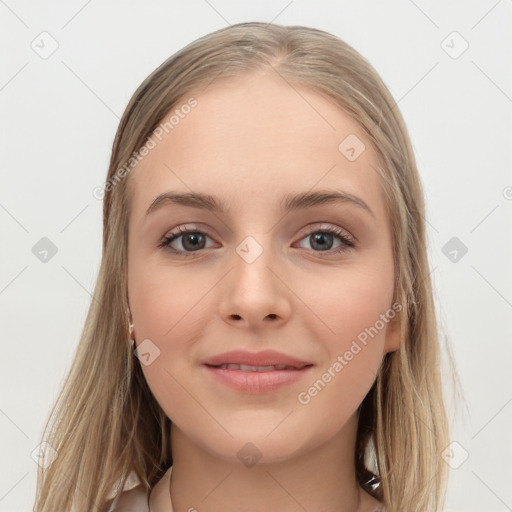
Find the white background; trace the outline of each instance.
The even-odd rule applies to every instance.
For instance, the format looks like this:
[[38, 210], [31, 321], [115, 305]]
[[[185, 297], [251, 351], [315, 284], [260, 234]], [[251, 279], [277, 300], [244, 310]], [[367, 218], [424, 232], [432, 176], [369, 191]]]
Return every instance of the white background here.
[[[0, 264], [1, 365], [0, 376], [0, 512], [32, 510], [37, 468], [30, 455], [39, 443], [44, 422], [71, 363], [89, 305], [101, 255], [102, 203], [92, 196], [92, 190], [105, 180], [115, 129], [126, 104], [140, 82], [164, 60], [191, 41], [217, 29], [243, 21], [272, 21], [286, 25], [305, 25], [331, 32], [349, 43], [371, 62], [392, 92], [408, 124], [427, 198], [430, 259], [440, 319], [449, 335], [466, 400], [450, 405], [456, 458], [470, 454], [460, 467], [451, 471], [446, 512], [500, 512], [512, 509], [511, 429], [512, 421], [512, 314], [512, 138], [512, 87], [511, 2], [507, 0], [434, 2], [418, 1], [260, 1], [194, 0], [189, 2], [81, 1], [39, 2], [0, 1], [2, 55], [0, 59], [1, 151], [0, 221], [1, 225]], [[45, 264], [32, 253], [33, 245], [46, 236], [58, 247], [58, 253]], [[45, 60], [32, 49], [45, 30], [58, 42], [58, 49]], [[441, 249], [454, 236], [466, 245], [469, 251], [455, 263]], [[456, 30], [470, 46], [456, 59], [464, 41], [451, 33]]]

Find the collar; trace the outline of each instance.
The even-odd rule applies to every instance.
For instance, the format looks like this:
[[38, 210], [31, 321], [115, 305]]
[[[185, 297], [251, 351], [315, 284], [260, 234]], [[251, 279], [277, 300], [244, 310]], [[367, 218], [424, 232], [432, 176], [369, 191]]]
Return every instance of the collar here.
[[169, 467], [169, 468], [160, 480], [156, 483], [151, 492], [149, 498], [149, 512], [173, 512], [173, 509], [170, 496], [170, 486], [172, 466]]

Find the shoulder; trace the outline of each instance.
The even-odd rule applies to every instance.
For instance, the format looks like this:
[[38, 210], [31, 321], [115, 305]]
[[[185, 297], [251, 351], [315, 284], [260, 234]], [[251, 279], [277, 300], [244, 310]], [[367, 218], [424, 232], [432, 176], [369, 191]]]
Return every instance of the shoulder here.
[[149, 494], [143, 490], [142, 486], [138, 486], [132, 489], [123, 491], [120, 495], [117, 503], [113, 502], [108, 512], [149, 512]]
[[110, 507], [107, 512], [150, 512], [150, 510], [164, 510], [167, 512], [172, 512], [172, 506], [169, 491], [172, 466], [170, 466], [160, 480], [153, 486], [152, 490], [144, 490], [144, 487], [134, 471], [130, 473], [124, 485], [123, 490], [119, 495], [117, 499], [114, 499], [117, 494], [116, 488], [119, 489], [120, 481], [112, 490], [108, 497], [113, 500], [106, 504]]
[[113, 488], [108, 497], [110, 500], [108, 503], [109, 507], [108, 512], [149, 512], [149, 496], [147, 491], [144, 491], [144, 487], [133, 469], [129, 474], [124, 484], [123, 489], [117, 498], [118, 490], [121, 482], [119, 481]]

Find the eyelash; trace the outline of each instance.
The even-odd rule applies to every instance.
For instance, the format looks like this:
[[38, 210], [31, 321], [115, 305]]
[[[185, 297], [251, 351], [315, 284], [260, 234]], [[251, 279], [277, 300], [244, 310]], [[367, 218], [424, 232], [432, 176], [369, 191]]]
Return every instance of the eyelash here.
[[[328, 233], [336, 236], [344, 243], [339, 248], [326, 251], [311, 251], [320, 254], [324, 252], [331, 254], [340, 254], [356, 246], [355, 240], [351, 237], [345, 235], [346, 232], [340, 228], [336, 227], [316, 227], [311, 229], [299, 240], [302, 240], [315, 233]], [[198, 234], [208, 236], [205, 232], [195, 229], [184, 229], [180, 226], [178, 227], [176, 232], [164, 237], [158, 245], [158, 248], [162, 248], [181, 257], [188, 257], [193, 256], [202, 250], [194, 251], [179, 251], [169, 247], [172, 242], [184, 235], [191, 234]]]

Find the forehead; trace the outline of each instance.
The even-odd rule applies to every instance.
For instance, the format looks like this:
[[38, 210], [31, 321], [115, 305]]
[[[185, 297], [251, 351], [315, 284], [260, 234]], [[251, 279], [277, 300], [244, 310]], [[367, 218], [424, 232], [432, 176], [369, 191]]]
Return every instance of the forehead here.
[[[205, 90], [189, 94], [179, 101], [165, 117], [163, 123], [178, 110], [171, 128], [163, 129], [159, 138], [152, 136], [155, 146], [137, 165], [129, 177], [135, 217], [142, 215], [157, 195], [165, 191], [196, 192], [215, 195], [238, 212], [244, 209], [262, 206], [269, 208], [269, 202], [275, 202], [277, 208], [283, 196], [293, 191], [302, 192], [318, 189], [339, 189], [362, 197], [365, 202], [372, 203], [374, 212], [381, 213], [384, 207], [377, 170], [378, 160], [361, 127], [330, 100], [309, 88], [287, 82], [272, 71], [273, 74], [252, 73], [239, 78], [215, 82]], [[196, 107], [179, 110], [192, 96], [197, 102]]]

